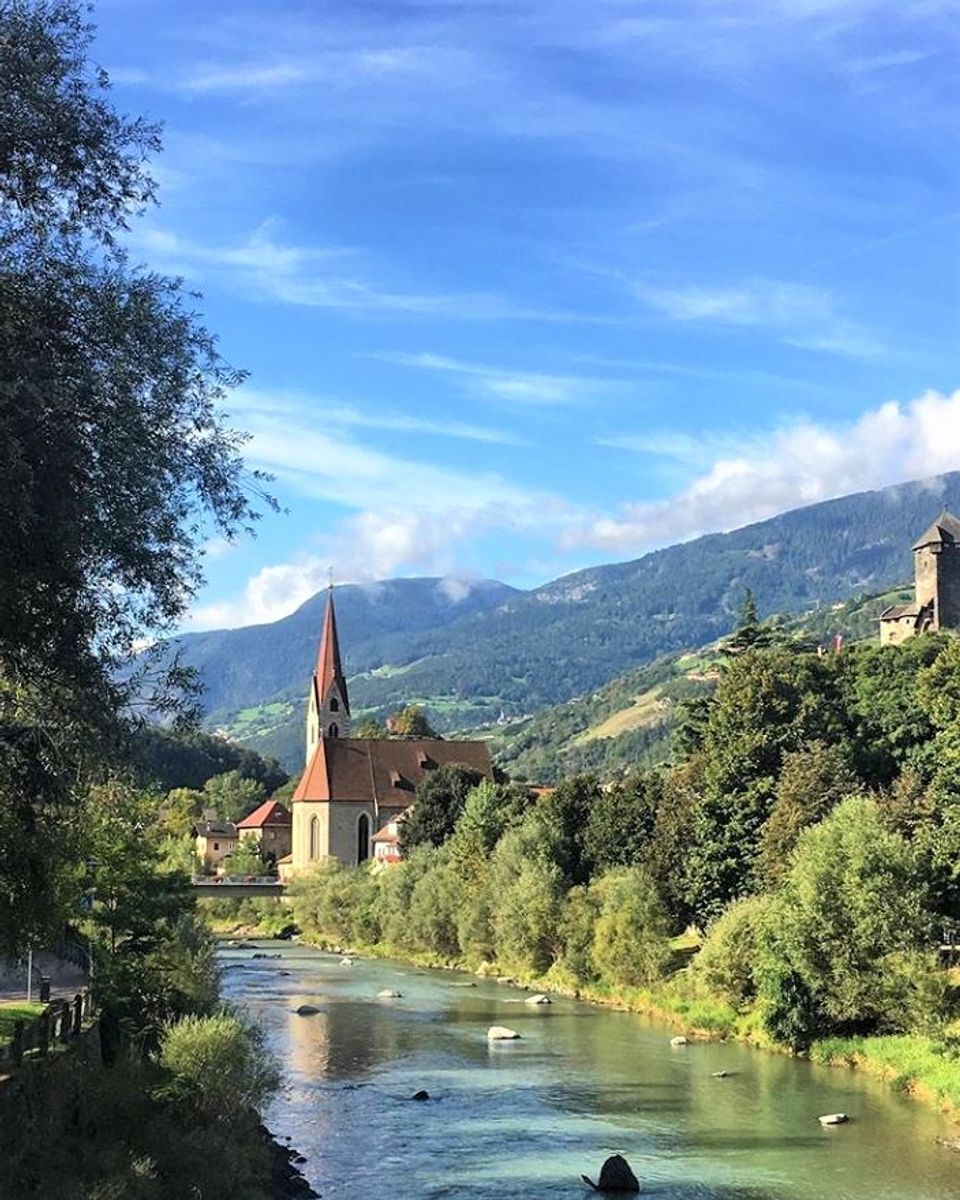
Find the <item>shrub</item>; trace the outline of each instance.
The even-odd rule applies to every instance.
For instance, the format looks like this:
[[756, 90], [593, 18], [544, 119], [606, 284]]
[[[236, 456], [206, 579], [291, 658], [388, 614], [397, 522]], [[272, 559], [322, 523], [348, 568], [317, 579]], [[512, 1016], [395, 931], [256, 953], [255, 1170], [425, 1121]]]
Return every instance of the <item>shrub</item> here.
[[181, 1090], [208, 1118], [229, 1122], [236, 1112], [261, 1108], [279, 1087], [279, 1071], [271, 1055], [266, 1051], [261, 1032], [230, 1012], [224, 1011], [209, 1017], [186, 1017], [166, 1029], [161, 1039], [160, 1062], [173, 1076], [175, 1090]]
[[662, 978], [670, 959], [669, 922], [652, 879], [644, 867], [632, 867], [608, 873], [590, 887], [598, 895], [600, 907], [594, 930], [592, 959], [600, 975], [615, 985], [649, 986]]
[[756, 997], [755, 967], [763, 920], [770, 902], [768, 897], [754, 896], [733, 903], [710, 927], [705, 941], [690, 969], [692, 977], [711, 994], [738, 1008], [742, 1008]]

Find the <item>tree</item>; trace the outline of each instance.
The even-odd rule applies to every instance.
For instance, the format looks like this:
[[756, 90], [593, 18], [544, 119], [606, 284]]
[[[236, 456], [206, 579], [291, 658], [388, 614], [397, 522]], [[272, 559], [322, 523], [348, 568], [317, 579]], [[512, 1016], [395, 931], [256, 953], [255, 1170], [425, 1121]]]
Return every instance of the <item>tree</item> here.
[[266, 799], [266, 792], [261, 783], [243, 777], [237, 769], [213, 777], [206, 782], [204, 789], [205, 805], [214, 808], [223, 820], [235, 822], [248, 815]]
[[663, 791], [662, 775], [656, 771], [632, 776], [622, 785], [601, 790], [590, 805], [583, 841], [583, 848], [591, 876], [598, 875], [613, 868], [639, 864], [647, 853]]
[[207, 1119], [213, 1122], [228, 1122], [252, 1109], [261, 1109], [280, 1086], [280, 1075], [277, 1063], [265, 1046], [262, 1031], [231, 1013], [223, 1012], [215, 1015], [186, 1017], [164, 1029], [160, 1050], [160, 1062], [174, 1077], [188, 1099], [195, 1103]]
[[398, 738], [421, 739], [437, 739], [438, 735], [431, 726], [423, 708], [419, 706], [411, 704], [388, 717], [387, 722], [387, 730], [390, 736]]
[[771, 643], [772, 637], [770, 632], [760, 624], [755, 598], [751, 589], [746, 588], [737, 627], [734, 633], [724, 641], [720, 652], [729, 658], [748, 651], [763, 649]]
[[776, 787], [775, 798], [768, 818], [761, 831], [758, 870], [760, 879], [767, 888], [776, 888], [788, 872], [790, 855], [803, 830], [826, 816], [840, 801], [860, 789], [860, 782], [850, 764], [848, 747], [816, 741], [801, 749], [785, 754]]
[[260, 840], [256, 838], [245, 838], [240, 840], [236, 848], [229, 856], [227, 860], [227, 871], [232, 876], [257, 876], [263, 873], [264, 869]]
[[[18, 702], [17, 715], [0, 723], [0, 758], [20, 781], [16, 795], [4, 791], [0, 826], [64, 829], [63, 845], [35, 861], [29, 852], [6, 862], [4, 883], [17, 903], [3, 906], [3, 941], [14, 946], [54, 916], [63, 894], [77, 784], [117, 753], [128, 703], [139, 697], [175, 710], [183, 709], [175, 686], [189, 681], [176, 662], [148, 654], [131, 673], [132, 648], [145, 636], [158, 636], [174, 628], [201, 581], [203, 546], [213, 530], [231, 538], [256, 520], [254, 495], [267, 502], [261, 477], [245, 469], [240, 452], [243, 437], [228, 426], [220, 410], [227, 389], [242, 376], [222, 359], [179, 282], [134, 269], [114, 244], [117, 234], [154, 193], [143, 160], [159, 146], [157, 126], [117, 115], [108, 102], [106, 76], [87, 61], [92, 32], [72, 0], [8, 0], [0, 5], [0, 411], [0, 678], [15, 696], [38, 687], [44, 702], [36, 707]], [[24, 773], [27, 744], [36, 764]]]
[[699, 920], [714, 918], [730, 900], [755, 890], [757, 881], [755, 872], [760, 830], [770, 814], [784, 755], [817, 739], [837, 745], [849, 738], [849, 723], [838, 669], [834, 660], [778, 648], [762, 651], [747, 651], [730, 660], [720, 680], [704, 734], [701, 756], [702, 791], [694, 822], [694, 843], [689, 869], [690, 900]]
[[908, 843], [885, 827], [877, 805], [871, 800], [855, 798], [844, 801], [822, 822], [802, 834], [784, 887], [770, 906], [761, 938], [756, 972], [764, 1022], [771, 1035], [794, 1046], [806, 1046], [812, 1038], [829, 1033], [900, 1032], [914, 1028], [922, 1013], [935, 1020], [938, 971], [931, 948], [933, 931], [928, 884]]
[[617, 986], [650, 986], [662, 978], [671, 957], [668, 919], [649, 873], [643, 867], [633, 866], [608, 873], [592, 884], [599, 898], [599, 912], [594, 929], [592, 957], [600, 976]]
[[352, 735], [359, 739], [376, 740], [388, 737], [387, 730], [372, 717], [367, 717], [360, 722], [354, 729]]
[[414, 803], [407, 816], [400, 826], [400, 848], [405, 856], [414, 848], [425, 844], [439, 846], [452, 834], [465, 804], [468, 793], [482, 781], [483, 777], [478, 770], [459, 764], [446, 764], [426, 775], [417, 788]]

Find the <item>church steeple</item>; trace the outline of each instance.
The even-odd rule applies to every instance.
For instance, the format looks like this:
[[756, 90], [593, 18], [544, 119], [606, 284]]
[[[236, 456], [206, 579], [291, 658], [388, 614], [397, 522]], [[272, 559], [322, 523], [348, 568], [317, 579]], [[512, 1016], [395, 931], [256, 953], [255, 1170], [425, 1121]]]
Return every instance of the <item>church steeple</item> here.
[[311, 680], [307, 717], [306, 744], [308, 765], [320, 738], [349, 737], [350, 712], [347, 688], [342, 668], [333, 597], [332, 583], [329, 588], [318, 656]]

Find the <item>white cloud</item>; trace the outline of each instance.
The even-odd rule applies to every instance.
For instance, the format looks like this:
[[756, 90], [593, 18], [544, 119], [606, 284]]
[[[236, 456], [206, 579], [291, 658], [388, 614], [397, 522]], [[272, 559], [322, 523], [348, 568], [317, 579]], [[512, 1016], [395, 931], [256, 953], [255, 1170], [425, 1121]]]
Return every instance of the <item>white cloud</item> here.
[[777, 334], [784, 343], [802, 348], [861, 358], [875, 357], [883, 353], [883, 348], [871, 333], [842, 314], [833, 293], [828, 289], [772, 279], [752, 278], [734, 285], [716, 286], [689, 285], [675, 286], [639, 285], [636, 290], [643, 300], [672, 319], [684, 322], [702, 321], [748, 328], [767, 329]]
[[433, 373], [449, 374], [457, 378], [466, 390], [485, 399], [527, 406], [548, 406], [572, 404], [625, 386], [624, 381], [524, 371], [478, 364], [429, 353], [408, 354], [393, 353], [376, 355], [380, 360]]
[[[948, 396], [930, 390], [907, 404], [889, 402], [850, 423], [825, 426], [802, 420], [767, 437], [747, 441], [737, 453], [732, 451], [728, 435], [712, 444], [713, 461], [707, 470], [671, 499], [649, 503], [624, 505], [620, 514], [599, 516], [569, 527], [562, 540], [565, 547], [590, 547], [618, 553], [637, 553], [709, 532], [727, 530], [797, 507], [855, 492], [945, 473], [960, 468], [960, 389]], [[676, 435], [676, 442], [643, 438], [632, 445], [637, 451], [674, 454], [690, 462], [693, 449], [685, 435]], [[709, 453], [711, 442], [708, 436], [704, 450]]]

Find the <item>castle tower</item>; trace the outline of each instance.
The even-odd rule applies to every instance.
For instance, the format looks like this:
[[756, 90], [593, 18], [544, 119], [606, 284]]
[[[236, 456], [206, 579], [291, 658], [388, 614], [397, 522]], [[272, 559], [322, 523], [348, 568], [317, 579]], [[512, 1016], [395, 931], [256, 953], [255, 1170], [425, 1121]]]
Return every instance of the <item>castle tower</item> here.
[[306, 728], [306, 762], [309, 765], [320, 738], [349, 737], [350, 728], [350, 711], [346, 682], [342, 670], [333, 598], [332, 584], [328, 594], [318, 658], [310, 683]]
[[933, 630], [960, 628], [960, 520], [945, 509], [941, 515], [914, 544], [916, 603], [920, 607], [932, 606], [930, 624], [926, 627]]
[[919, 633], [944, 629], [960, 629], [960, 520], [945, 509], [913, 545], [915, 577], [915, 599], [913, 604], [888, 608], [880, 616], [881, 645], [898, 644]]

